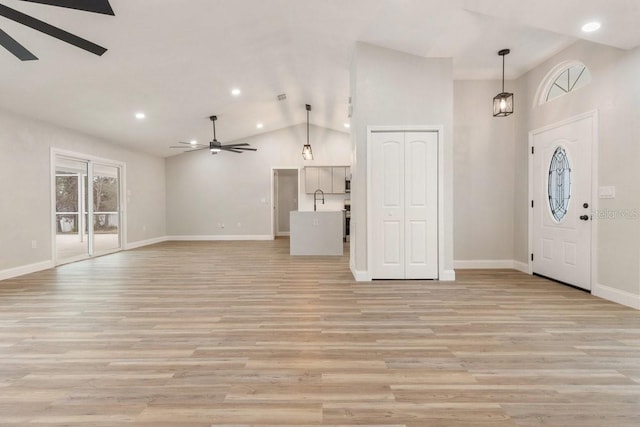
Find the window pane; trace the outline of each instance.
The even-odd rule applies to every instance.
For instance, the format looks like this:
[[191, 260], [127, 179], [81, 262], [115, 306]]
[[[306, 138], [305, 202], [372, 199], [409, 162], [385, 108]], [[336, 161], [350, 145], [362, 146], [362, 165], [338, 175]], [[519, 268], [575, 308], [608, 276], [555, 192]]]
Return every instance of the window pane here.
[[101, 253], [120, 248], [119, 178], [119, 168], [104, 165], [94, 164], [93, 175], [93, 198], [94, 212], [93, 219], [94, 241], [94, 249], [95, 253]]
[[551, 213], [554, 218], [557, 222], [561, 222], [567, 214], [570, 200], [571, 186], [570, 175], [571, 171], [569, 161], [567, 157], [566, 152], [562, 147], [558, 147], [552, 156], [549, 169], [548, 184], [548, 195]]
[[78, 212], [78, 175], [68, 175], [66, 176], [56, 176], [56, 212]]
[[589, 69], [582, 64], [576, 64], [561, 71], [554, 80], [549, 89], [546, 95], [546, 102], [585, 86], [591, 81], [591, 75]]

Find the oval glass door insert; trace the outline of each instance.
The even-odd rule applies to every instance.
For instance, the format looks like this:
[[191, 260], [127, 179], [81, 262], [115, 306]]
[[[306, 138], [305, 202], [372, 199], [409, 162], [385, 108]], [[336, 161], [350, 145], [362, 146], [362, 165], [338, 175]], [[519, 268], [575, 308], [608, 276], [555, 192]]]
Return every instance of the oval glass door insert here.
[[557, 222], [561, 222], [567, 214], [570, 201], [571, 189], [571, 179], [570, 181], [571, 170], [567, 154], [564, 148], [558, 147], [555, 151], [551, 159], [548, 178], [548, 193], [550, 209], [553, 217]]

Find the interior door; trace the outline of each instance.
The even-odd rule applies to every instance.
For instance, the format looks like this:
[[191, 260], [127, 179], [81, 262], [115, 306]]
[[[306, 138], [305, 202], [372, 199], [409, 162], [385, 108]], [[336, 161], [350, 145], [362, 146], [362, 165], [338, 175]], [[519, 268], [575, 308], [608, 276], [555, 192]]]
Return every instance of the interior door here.
[[534, 135], [533, 174], [534, 205], [533, 212], [533, 272], [540, 275], [588, 290], [591, 290], [591, 249], [592, 227], [591, 219], [592, 169], [593, 117], [587, 117], [564, 125], [552, 128]]
[[405, 278], [410, 279], [438, 279], [438, 273], [438, 193], [438, 132], [407, 132], [405, 136], [405, 247], [406, 261]]
[[405, 229], [404, 206], [405, 187], [404, 166], [404, 132], [377, 132], [372, 134], [371, 161], [372, 214], [373, 240], [369, 246], [372, 251], [372, 277], [376, 279], [400, 279], [405, 278]]
[[298, 210], [298, 171], [294, 169], [282, 169], [276, 171], [276, 186], [275, 190], [276, 198], [276, 236], [290, 236], [290, 212]]
[[370, 245], [372, 253], [372, 279], [438, 279], [438, 132], [373, 132], [371, 138], [371, 162], [370, 169], [373, 240]]

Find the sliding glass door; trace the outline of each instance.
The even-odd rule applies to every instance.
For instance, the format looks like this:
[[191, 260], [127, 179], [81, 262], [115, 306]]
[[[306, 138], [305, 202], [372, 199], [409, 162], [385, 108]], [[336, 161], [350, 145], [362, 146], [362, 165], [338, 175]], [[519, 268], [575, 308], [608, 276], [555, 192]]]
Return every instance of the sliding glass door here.
[[54, 243], [56, 264], [63, 264], [117, 251], [122, 248], [121, 221], [121, 167], [117, 165], [55, 154], [55, 206], [54, 219], [56, 232]]
[[100, 164], [93, 164], [92, 189], [93, 201], [92, 199], [93, 211], [92, 223], [93, 225], [93, 246], [95, 254], [109, 253], [120, 249], [121, 245], [120, 226], [120, 172], [119, 167]]
[[56, 260], [70, 262], [88, 257], [90, 253], [89, 242], [86, 225], [86, 207], [87, 193], [86, 188], [89, 165], [87, 161], [60, 157], [56, 159], [55, 182], [56, 211], [55, 216], [56, 236], [55, 240], [56, 252]]

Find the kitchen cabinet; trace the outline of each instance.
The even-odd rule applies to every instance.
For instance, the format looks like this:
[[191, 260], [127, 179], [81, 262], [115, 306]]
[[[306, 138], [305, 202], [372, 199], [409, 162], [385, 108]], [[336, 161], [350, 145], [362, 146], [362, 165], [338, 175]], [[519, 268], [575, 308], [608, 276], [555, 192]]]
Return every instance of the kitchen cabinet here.
[[326, 194], [345, 194], [345, 183], [348, 166], [310, 166], [305, 168], [305, 194], [313, 194], [316, 190], [320, 189]]
[[332, 186], [332, 167], [319, 167], [318, 170], [318, 188], [322, 190], [325, 193], [333, 193]]
[[341, 194], [345, 193], [346, 171], [346, 167], [332, 167], [332, 192], [337, 194]]
[[318, 169], [320, 168], [314, 167], [305, 167], [305, 190], [306, 194], [313, 194], [316, 189], [319, 189], [318, 182]]

